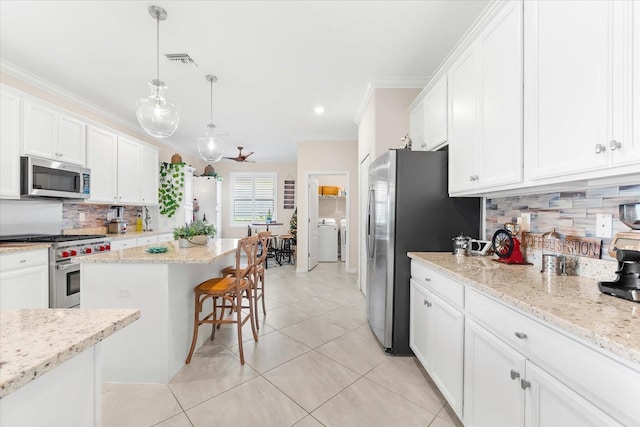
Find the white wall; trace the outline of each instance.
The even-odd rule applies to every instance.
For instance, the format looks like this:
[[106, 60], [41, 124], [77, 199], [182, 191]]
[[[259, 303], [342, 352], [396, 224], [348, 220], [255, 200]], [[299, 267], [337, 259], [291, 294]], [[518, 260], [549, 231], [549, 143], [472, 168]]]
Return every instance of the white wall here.
[[[247, 226], [232, 227], [230, 223], [231, 219], [230, 178], [230, 172], [276, 172], [278, 181], [277, 188], [277, 205], [275, 215], [276, 222], [282, 222], [283, 226], [271, 226], [269, 227], [273, 234], [284, 234], [288, 233], [290, 220], [294, 209], [283, 209], [284, 193], [284, 179], [292, 179], [296, 180], [296, 204], [299, 204], [300, 184], [296, 177], [297, 171], [297, 164], [292, 162], [280, 163], [252, 163], [246, 162], [240, 163], [228, 160], [223, 160], [213, 165], [216, 172], [223, 178], [222, 185], [221, 216], [222, 237], [227, 238], [237, 238], [247, 236]], [[196, 169], [195, 175], [201, 175], [204, 168]]]
[[358, 259], [357, 220], [358, 200], [358, 145], [357, 141], [321, 141], [317, 142], [298, 142], [298, 168], [297, 181], [299, 185], [297, 194], [298, 198], [298, 246], [297, 271], [308, 271], [308, 240], [308, 208], [307, 203], [308, 191], [306, 179], [311, 175], [340, 174], [349, 173], [349, 180], [346, 186], [347, 190], [349, 215], [348, 219], [349, 225], [349, 261], [346, 267], [348, 271], [357, 271]]

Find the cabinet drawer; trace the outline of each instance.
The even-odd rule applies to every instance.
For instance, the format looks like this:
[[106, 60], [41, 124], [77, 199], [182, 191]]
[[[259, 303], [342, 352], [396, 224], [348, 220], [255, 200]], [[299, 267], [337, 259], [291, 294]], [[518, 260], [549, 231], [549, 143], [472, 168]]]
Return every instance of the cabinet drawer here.
[[461, 284], [437, 272], [414, 261], [411, 262], [411, 277], [422, 285], [426, 286], [452, 305], [462, 310], [464, 307], [464, 286]]
[[173, 235], [174, 234], [168, 233], [166, 234], [162, 234], [158, 236], [158, 242], [169, 242], [174, 240]]
[[620, 396], [640, 396], [640, 370], [625, 363], [586, 343], [582, 343], [564, 333], [531, 318], [527, 315], [479, 293], [468, 287], [465, 300], [467, 315], [484, 326], [497, 336], [522, 353], [530, 360], [543, 368], [569, 387], [622, 423], [632, 425], [636, 423], [637, 399], [621, 399]]
[[136, 246], [137, 246], [137, 240], [134, 238], [131, 239], [115, 240], [111, 242], [111, 251], [118, 250], [132, 248]]
[[137, 246], [141, 246], [156, 243], [158, 242], [158, 236], [147, 236], [145, 237], [141, 237], [136, 239], [136, 244]]
[[3, 254], [0, 257], [0, 271], [7, 271], [11, 270], [31, 267], [41, 265], [48, 265], [48, 249], [38, 249], [36, 250], [31, 250], [27, 251]]

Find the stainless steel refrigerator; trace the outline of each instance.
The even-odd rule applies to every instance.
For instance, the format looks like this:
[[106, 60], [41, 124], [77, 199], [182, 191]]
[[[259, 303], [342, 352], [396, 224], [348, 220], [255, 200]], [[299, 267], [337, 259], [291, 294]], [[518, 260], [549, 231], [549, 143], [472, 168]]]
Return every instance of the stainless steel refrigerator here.
[[478, 239], [481, 228], [480, 198], [448, 198], [448, 153], [444, 151], [433, 152], [390, 150], [371, 163], [369, 170], [370, 187], [368, 201], [367, 232], [367, 314], [371, 328], [382, 345], [388, 352], [400, 355], [412, 355], [409, 345], [409, 297], [410, 263], [407, 253], [412, 251], [431, 252], [443, 252], [452, 251], [452, 238], [461, 233]]

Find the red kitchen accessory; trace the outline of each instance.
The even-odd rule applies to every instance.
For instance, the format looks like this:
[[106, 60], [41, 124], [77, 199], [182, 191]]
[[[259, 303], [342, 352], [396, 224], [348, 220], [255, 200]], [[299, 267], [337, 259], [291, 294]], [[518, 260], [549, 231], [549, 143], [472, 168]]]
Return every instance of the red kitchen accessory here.
[[504, 229], [497, 230], [494, 234], [492, 240], [492, 246], [494, 253], [500, 258], [494, 261], [509, 264], [531, 264], [524, 261], [522, 253], [520, 249], [521, 244], [516, 237], [517, 231], [517, 225], [512, 223], [506, 223]]

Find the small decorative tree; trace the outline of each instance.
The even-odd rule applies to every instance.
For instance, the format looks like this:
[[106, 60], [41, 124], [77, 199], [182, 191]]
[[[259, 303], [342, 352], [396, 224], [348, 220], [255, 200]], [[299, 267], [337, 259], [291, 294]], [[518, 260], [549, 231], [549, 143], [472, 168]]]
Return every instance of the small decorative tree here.
[[290, 221], [290, 225], [289, 230], [290, 234], [292, 235], [294, 239], [297, 239], [297, 207], [296, 207]]

